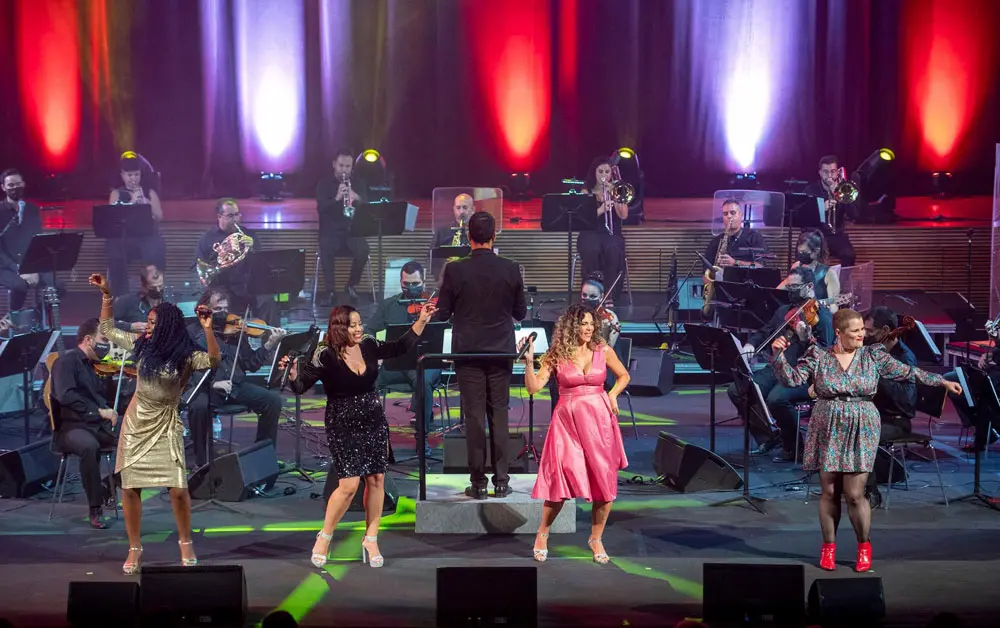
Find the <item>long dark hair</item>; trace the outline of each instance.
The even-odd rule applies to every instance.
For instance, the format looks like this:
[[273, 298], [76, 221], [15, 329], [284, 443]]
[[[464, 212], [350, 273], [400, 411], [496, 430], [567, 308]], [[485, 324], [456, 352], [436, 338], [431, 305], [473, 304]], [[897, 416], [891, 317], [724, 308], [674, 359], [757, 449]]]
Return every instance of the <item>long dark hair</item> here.
[[595, 325], [595, 333], [587, 347], [595, 351], [601, 347], [603, 340], [599, 332], [599, 320], [595, 311], [586, 304], [573, 304], [560, 316], [555, 325], [549, 349], [543, 358], [543, 363], [547, 364], [553, 371], [562, 362], [573, 360], [574, 353], [578, 345], [579, 329], [586, 315], [590, 314]]
[[804, 244], [815, 257], [818, 262], [824, 264], [828, 264], [829, 253], [826, 239], [821, 231], [817, 230], [808, 230], [800, 233], [796, 245], [796, 249]]
[[352, 313], [358, 312], [358, 310], [349, 305], [340, 305], [333, 308], [329, 317], [328, 328], [324, 342], [337, 357], [343, 357], [343, 352], [350, 344], [348, 329], [350, 325], [350, 318]]
[[139, 376], [149, 379], [156, 377], [162, 372], [173, 373], [181, 373], [192, 353], [200, 349], [192, 340], [185, 326], [183, 314], [177, 306], [168, 302], [162, 302], [151, 310], [157, 314], [156, 324], [152, 335], [148, 338], [143, 334], [135, 341], [134, 358], [139, 367]]
[[598, 184], [596, 173], [597, 168], [601, 165], [613, 165], [611, 158], [604, 156], [606, 157], [597, 157], [592, 161], [588, 171], [584, 180], [584, 189], [589, 192], [593, 190]]

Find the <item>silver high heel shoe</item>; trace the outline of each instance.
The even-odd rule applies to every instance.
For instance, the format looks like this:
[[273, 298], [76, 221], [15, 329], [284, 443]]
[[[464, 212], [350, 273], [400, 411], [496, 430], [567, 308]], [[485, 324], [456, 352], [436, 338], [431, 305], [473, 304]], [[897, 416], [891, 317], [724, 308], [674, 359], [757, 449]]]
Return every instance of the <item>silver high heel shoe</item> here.
[[136, 558], [134, 562], [128, 560], [123, 564], [122, 571], [124, 575], [133, 575], [141, 572], [141, 561], [143, 548], [141, 546], [137, 547], [129, 547], [129, 552], [137, 552]]
[[[533, 549], [533, 557], [535, 561], [540, 562], [545, 562], [547, 559], [548, 549]], [[536, 536], [542, 539], [547, 539], [549, 535], [546, 533], [541, 533]]]
[[[191, 566], [195, 566], [199, 563], [197, 557], [191, 558], [182, 558], [182, 566], [188, 567]], [[187, 541], [178, 541], [179, 546], [193, 546], [193, 540], [189, 540]]]
[[363, 563], [368, 563], [373, 568], [381, 568], [384, 564], [384, 559], [381, 554], [375, 555], [371, 555], [365, 546], [365, 542], [372, 543], [377, 542], [377, 536], [367, 536], [367, 534], [362, 542], [362, 557]]
[[[594, 554], [593, 559], [594, 562], [600, 564], [607, 564], [609, 561], [609, 557], [607, 553], [602, 552]], [[596, 539], [592, 538], [588, 540], [588, 544], [592, 549], [595, 543], [601, 542], [600, 538]]]
[[329, 548], [329, 543], [332, 539], [332, 534], [326, 534], [321, 531], [319, 531], [316, 538], [324, 540], [328, 542], [327, 552], [323, 554], [313, 553], [312, 552], [311, 559], [312, 564], [318, 568], [324, 567], [328, 560]]

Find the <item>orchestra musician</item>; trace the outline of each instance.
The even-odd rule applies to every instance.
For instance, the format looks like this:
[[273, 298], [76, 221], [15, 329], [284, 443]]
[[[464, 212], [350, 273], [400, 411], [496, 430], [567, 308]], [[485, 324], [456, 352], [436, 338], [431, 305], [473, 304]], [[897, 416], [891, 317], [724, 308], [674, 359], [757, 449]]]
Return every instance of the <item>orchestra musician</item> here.
[[[822, 300], [840, 296], [840, 281], [837, 272], [830, 272], [831, 268], [828, 264], [828, 254], [824, 236], [820, 230], [810, 230], [800, 233], [796, 246], [796, 256], [791, 268], [793, 269], [801, 267], [811, 270], [814, 276], [814, 284], [815, 298]], [[782, 289], [794, 275], [790, 274], [777, 286]], [[831, 312], [835, 312], [837, 308], [836, 303], [830, 304]]]
[[472, 196], [466, 193], [461, 193], [455, 197], [453, 205], [454, 224], [436, 229], [434, 233], [431, 248], [458, 246], [469, 246], [467, 227], [468, 220], [476, 210]]
[[[600, 157], [593, 160], [587, 175], [582, 193], [593, 195], [598, 201], [597, 215], [603, 225], [593, 230], [583, 231], [578, 235], [577, 246], [581, 262], [583, 277], [589, 277], [596, 271], [601, 272], [605, 278], [615, 278], [625, 267], [626, 248], [622, 230], [623, 220], [628, 217], [628, 206], [624, 203], [615, 203], [611, 196], [613, 165], [608, 157]], [[619, 282], [615, 287], [605, 305], [610, 308], [614, 306], [614, 301], [620, 296], [623, 282]]]
[[[787, 463], [795, 461], [796, 433], [798, 429], [798, 420], [795, 408], [797, 404], [810, 401], [808, 385], [789, 387], [780, 382], [772, 366], [768, 365], [754, 373], [753, 379], [757, 384], [778, 430], [777, 438], [760, 408], [753, 403], [749, 420], [750, 431], [758, 445], [755, 454], [765, 454], [780, 443], [782, 451], [773, 458], [774, 462]], [[784, 289], [799, 293], [800, 303], [781, 306], [763, 328], [751, 334], [742, 352], [746, 355], [753, 355], [757, 348], [780, 327], [785, 324], [787, 317], [795, 312], [803, 302], [815, 298], [815, 277], [811, 269], [801, 266], [792, 269], [784, 282]], [[828, 348], [834, 341], [831, 310], [822, 306], [817, 309], [817, 324], [810, 329], [798, 324], [790, 330], [791, 340], [785, 353], [792, 364], [813, 344]], [[728, 396], [743, 419], [748, 390], [745, 381], [734, 381], [727, 389]]]
[[[402, 266], [400, 273], [400, 282], [401, 292], [380, 302], [375, 313], [366, 326], [366, 331], [373, 334], [384, 330], [390, 325], [412, 325], [420, 315], [422, 304], [431, 299], [431, 294], [426, 290], [424, 269], [420, 263], [411, 260]], [[399, 371], [388, 370], [383, 366], [375, 383], [376, 390], [382, 390], [391, 385], [409, 385], [415, 392], [417, 384], [417, 374], [415, 370]], [[430, 429], [433, 418], [433, 392], [440, 380], [442, 371], [438, 369], [425, 369], [425, 382], [423, 398], [425, 429]], [[411, 410], [415, 408], [411, 399]]]
[[10, 290], [9, 308], [14, 311], [22, 309], [30, 289], [54, 286], [62, 294], [62, 286], [56, 283], [52, 273], [28, 274], [20, 274], [19, 267], [33, 237], [42, 232], [41, 214], [38, 206], [24, 198], [25, 182], [21, 174], [16, 169], [8, 169], [0, 173], [4, 196], [0, 206], [0, 272], [0, 286]]
[[239, 232], [252, 239], [251, 249], [248, 256], [230, 267], [221, 269], [210, 283], [211, 287], [221, 289], [229, 295], [231, 308], [242, 314], [249, 307], [252, 315], [265, 321], [270, 326], [278, 326], [280, 322], [280, 312], [271, 295], [254, 295], [250, 293], [250, 270], [248, 261], [254, 250], [259, 250], [259, 240], [253, 232], [241, 227], [241, 212], [235, 199], [229, 198], [221, 198], [215, 204], [217, 225], [202, 235], [198, 242], [195, 253], [196, 259], [214, 266], [218, 264], [219, 253], [213, 247]]
[[[281, 338], [286, 335], [285, 330], [278, 328], [272, 330], [269, 337], [259, 349], [252, 349], [245, 335], [240, 342], [239, 333], [227, 336], [220, 332], [219, 318], [224, 320], [229, 311], [229, 296], [223, 289], [209, 288], [199, 299], [198, 305], [208, 307], [213, 313], [213, 331], [221, 353], [221, 362], [214, 370], [215, 374], [211, 386], [211, 407], [218, 407], [227, 403], [243, 405], [256, 414], [258, 418], [255, 442], [270, 439], [277, 446], [276, 441], [283, 398], [279, 392], [246, 381], [246, 373], [256, 371], [272, 359], [274, 350]], [[203, 387], [197, 396], [188, 402], [188, 418], [195, 455], [195, 463], [199, 467], [208, 463], [207, 442], [213, 419], [209, 412], [209, 388]], [[206, 348], [206, 332], [199, 323], [188, 325], [188, 332], [199, 347]], [[203, 373], [196, 373], [189, 382], [189, 389], [200, 381]]]
[[166, 245], [157, 228], [164, 217], [158, 193], [154, 186], [155, 176], [152, 168], [147, 161], [134, 152], [128, 151], [122, 155], [120, 162], [120, 176], [124, 187], [111, 189], [108, 204], [141, 205], [149, 205], [154, 222], [154, 234], [149, 237], [133, 239], [111, 238], [105, 240], [106, 253], [108, 264], [108, 279], [114, 294], [123, 295], [129, 293], [128, 284], [127, 265], [138, 260], [155, 265], [162, 272], [165, 267]]
[[604, 276], [599, 272], [593, 272], [584, 282], [581, 288], [581, 302], [589, 306], [597, 313], [599, 320], [598, 333], [602, 340], [609, 346], [614, 347], [621, 332], [621, 325], [618, 317], [613, 311], [600, 306], [605, 294]]
[[[437, 304], [441, 320], [451, 320], [453, 327], [453, 351], [457, 353], [515, 353], [514, 320], [523, 320], [527, 314], [525, 291], [519, 265], [492, 252], [497, 230], [493, 216], [486, 212], [476, 212], [469, 220], [470, 255], [450, 263], [446, 267]], [[494, 472], [493, 479], [495, 497], [502, 498], [510, 495], [508, 407], [513, 360], [458, 360], [455, 364], [465, 414], [470, 484], [465, 491], [466, 495], [480, 500], [487, 498], [485, 421], [489, 420]]]
[[[980, 404], [975, 407], [970, 407], [963, 394], [951, 394], [950, 397], [964, 428], [972, 427], [974, 431], [973, 442], [963, 447], [965, 451], [972, 453], [985, 450], [988, 446], [1000, 440], [997, 428], [1000, 423], [1000, 416], [995, 416], [989, 404]], [[995, 347], [980, 355], [976, 365], [993, 384], [996, 390], [1000, 391], [1000, 347]], [[956, 371], [951, 371], [945, 375], [945, 379], [954, 382], [958, 381]], [[992, 391], [976, 390], [972, 394], [985, 394], [992, 395]], [[989, 382], [984, 382], [985, 387], [989, 386]]]
[[92, 528], [105, 529], [109, 526], [103, 515], [103, 503], [111, 494], [110, 484], [102, 485], [100, 462], [100, 450], [116, 447], [116, 438], [112, 431], [118, 417], [101, 392], [101, 387], [93, 365], [102, 359], [109, 351], [108, 341], [99, 330], [99, 319], [93, 318], [83, 322], [77, 330], [77, 346], [62, 353], [52, 366], [51, 398], [53, 402], [54, 440], [59, 452], [78, 456], [81, 480], [89, 507], [89, 522]]
[[734, 199], [728, 199], [723, 202], [721, 210], [724, 231], [710, 240], [704, 252], [704, 257], [713, 263], [713, 267], [705, 271], [705, 305], [702, 312], [708, 316], [712, 311], [711, 302], [713, 296], [712, 281], [721, 280], [726, 267], [758, 268], [763, 265], [758, 261], [767, 251], [767, 243], [761, 233], [744, 225], [744, 212], [741, 203]]
[[164, 279], [162, 274], [155, 265], [147, 264], [140, 270], [140, 289], [136, 292], [117, 297], [114, 304], [114, 315], [116, 328], [132, 332], [141, 333], [145, 332], [146, 322], [149, 311], [164, 301]]
[[369, 246], [364, 238], [352, 237], [350, 233], [354, 207], [367, 201], [365, 184], [353, 173], [354, 159], [349, 151], [342, 149], [336, 153], [333, 163], [333, 172], [319, 183], [316, 191], [319, 220], [319, 245], [329, 306], [336, 302], [335, 277], [335, 256], [351, 256], [352, 262], [346, 292], [351, 301], [357, 299], [356, 288], [361, 279], [362, 272], [369, 257]]
[[846, 230], [846, 218], [856, 219], [858, 212], [858, 203], [839, 203], [834, 200], [834, 192], [843, 181], [843, 174], [837, 155], [826, 155], [819, 160], [819, 181], [815, 181], [805, 188], [804, 193], [824, 199], [827, 216], [834, 210], [834, 220], [832, 226], [828, 224], [822, 227], [830, 253], [841, 261], [842, 266], [846, 267], [853, 266], [856, 260], [854, 247]]

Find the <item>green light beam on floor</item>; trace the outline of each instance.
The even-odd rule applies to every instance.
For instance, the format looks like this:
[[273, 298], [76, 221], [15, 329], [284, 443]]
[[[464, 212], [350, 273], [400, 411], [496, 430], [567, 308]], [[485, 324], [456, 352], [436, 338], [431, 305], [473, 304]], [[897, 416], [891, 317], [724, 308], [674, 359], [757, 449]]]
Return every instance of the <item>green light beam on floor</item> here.
[[672, 574], [644, 566], [631, 560], [611, 557], [610, 561], [622, 571], [630, 575], [656, 579], [667, 582], [673, 590], [698, 602], [702, 602], [703, 592], [703, 587], [700, 583]]

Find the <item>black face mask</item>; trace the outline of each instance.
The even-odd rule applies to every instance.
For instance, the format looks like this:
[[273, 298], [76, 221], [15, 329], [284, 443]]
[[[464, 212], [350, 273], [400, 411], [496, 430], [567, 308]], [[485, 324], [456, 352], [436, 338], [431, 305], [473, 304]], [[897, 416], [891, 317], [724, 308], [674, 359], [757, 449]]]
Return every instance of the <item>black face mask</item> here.
[[600, 298], [581, 297], [581, 302], [593, 308], [597, 308], [600, 303]]
[[424, 288], [424, 284], [406, 284], [403, 291], [404, 295], [409, 298], [418, 298], [423, 295]]
[[796, 258], [799, 263], [803, 265], [813, 263], [814, 259], [811, 253], [807, 252], [798, 252]]
[[23, 199], [25, 190], [24, 186], [20, 186], [7, 190], [7, 194], [10, 199], [14, 201], [18, 201]]
[[108, 354], [110, 350], [110, 346], [109, 343], [94, 343], [94, 352], [98, 360], [103, 360]]
[[151, 299], [157, 300], [162, 299], [163, 295], [163, 290], [159, 287], [151, 287], [147, 289], [146, 295]]

